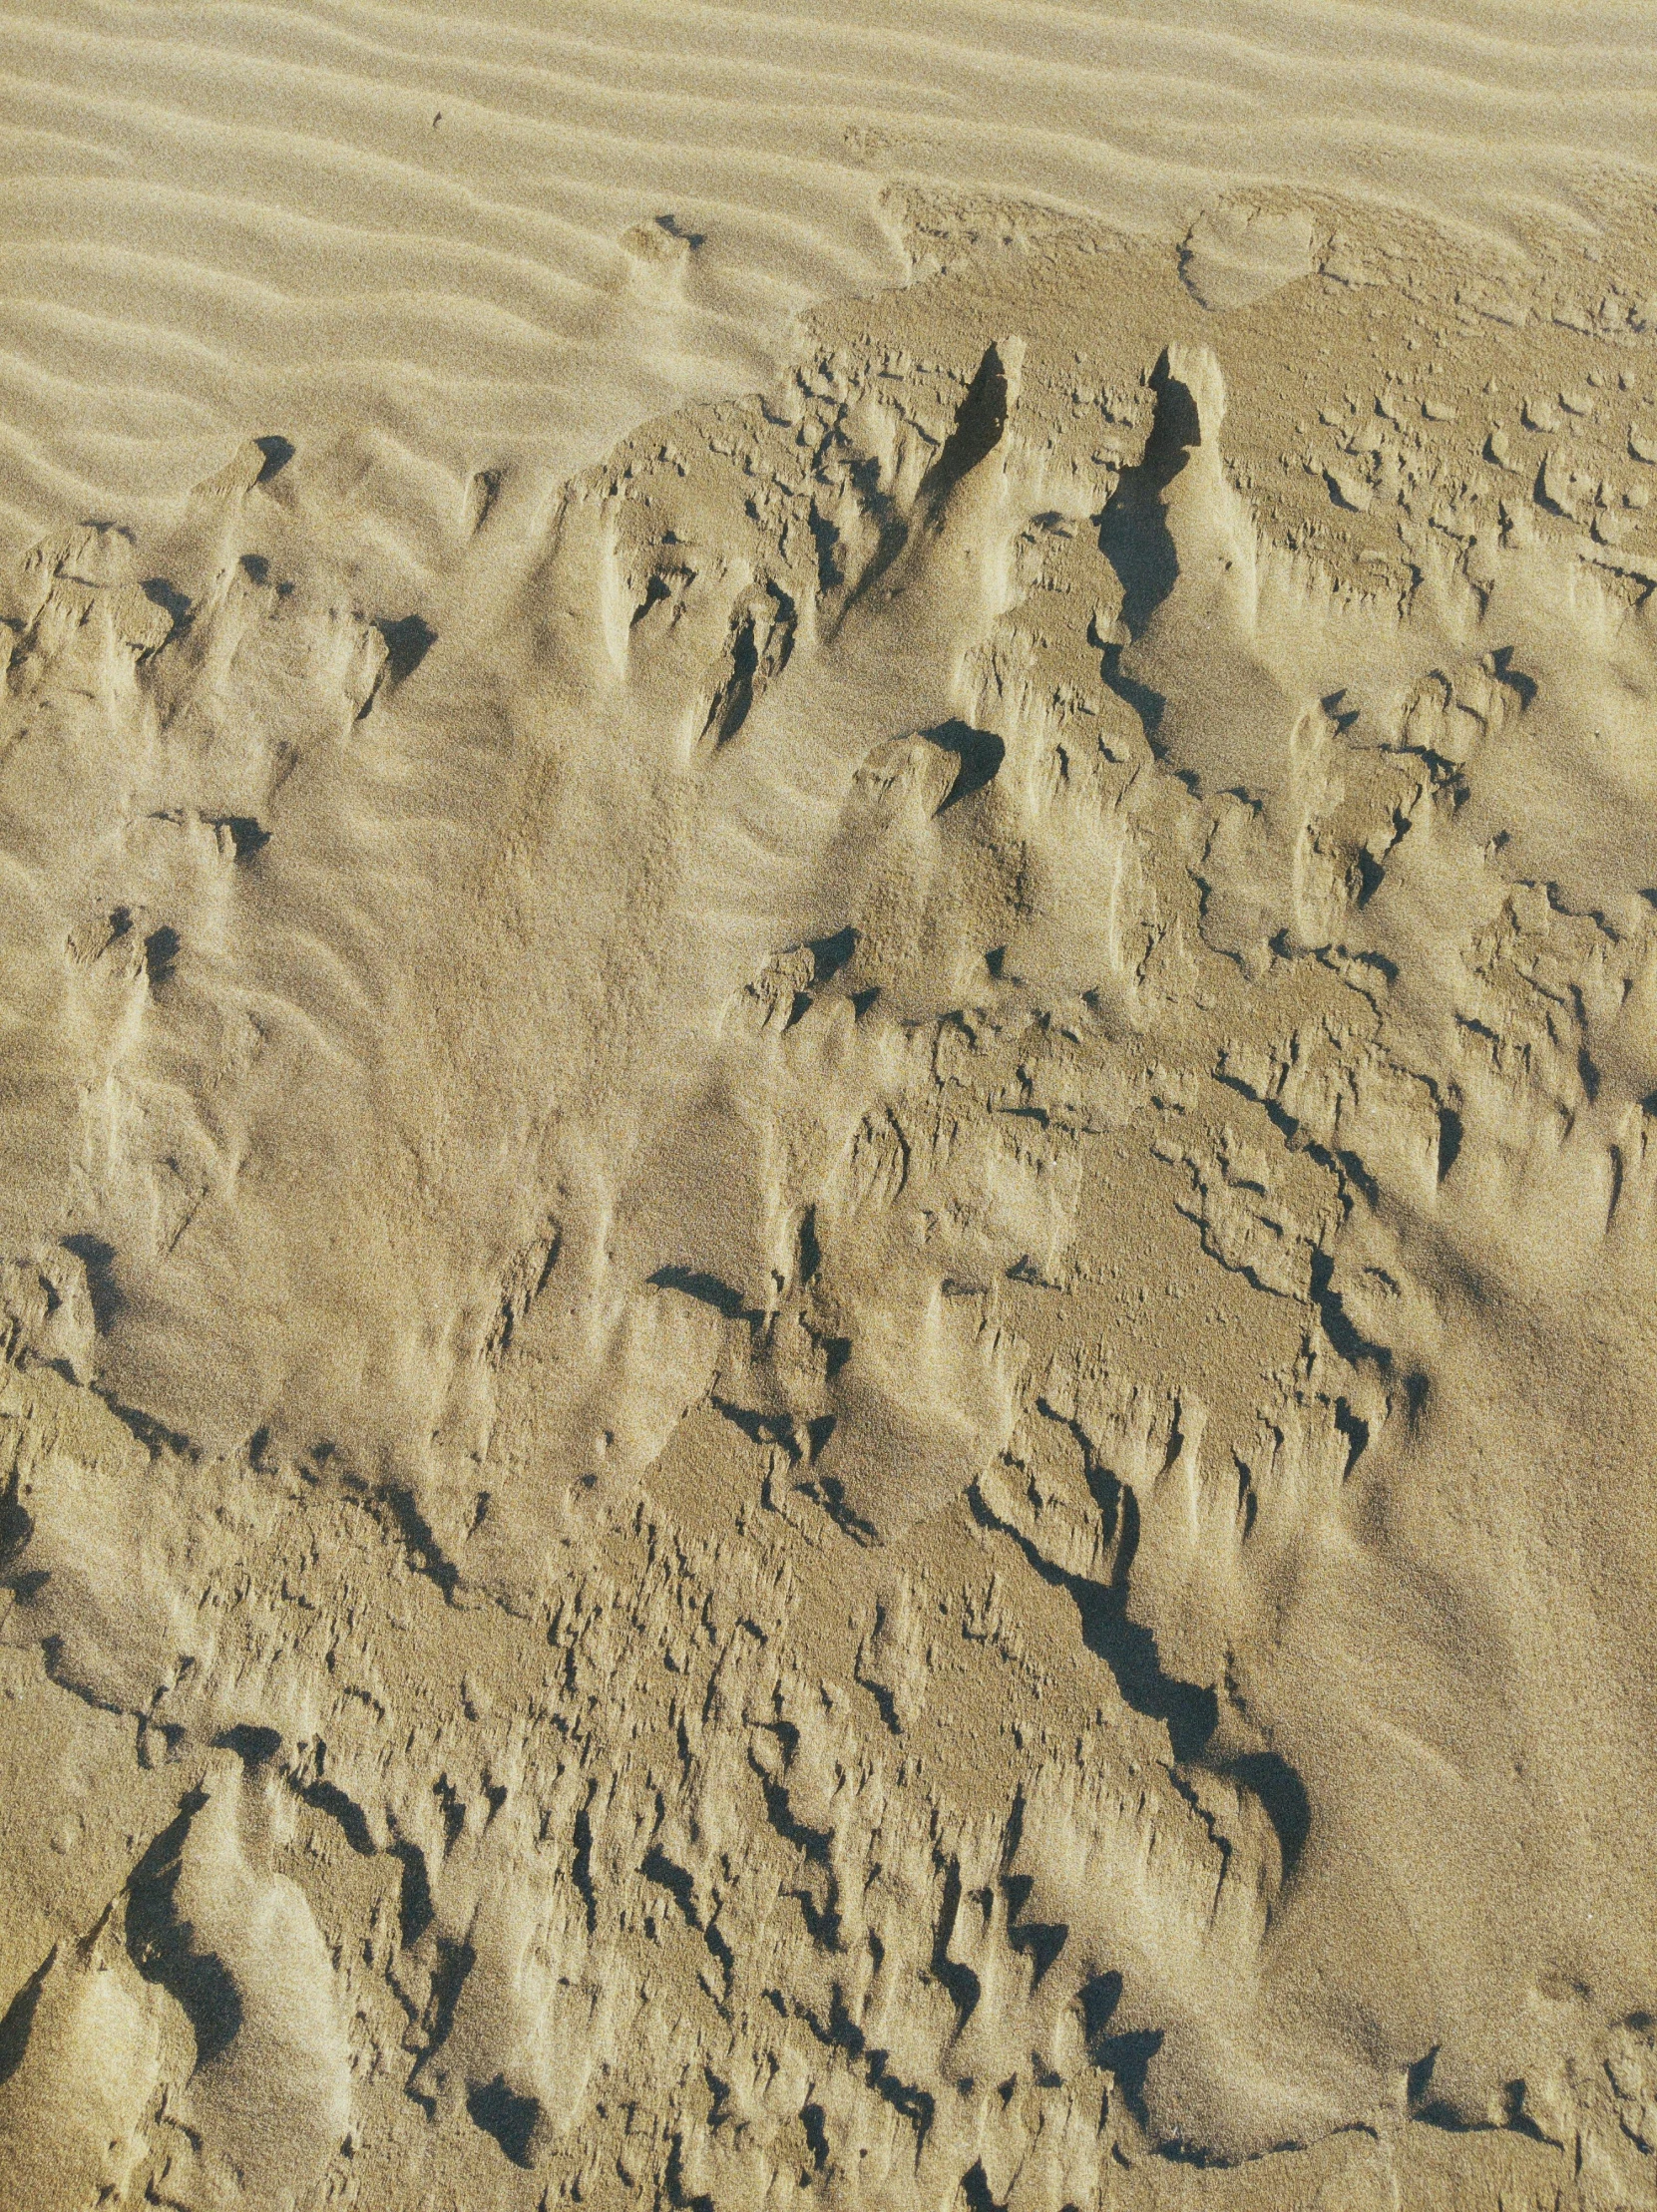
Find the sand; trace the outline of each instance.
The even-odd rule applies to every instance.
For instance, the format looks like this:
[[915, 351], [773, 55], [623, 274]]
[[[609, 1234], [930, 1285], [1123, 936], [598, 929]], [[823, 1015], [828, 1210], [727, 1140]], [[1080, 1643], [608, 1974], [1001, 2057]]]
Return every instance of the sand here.
[[1657, 20], [1644, 8], [630, 8], [15, 7], [6, 15], [0, 321], [0, 2205], [28, 2208], [781, 2206], [1024, 2212], [1611, 2212], [1657, 2201], [1657, 1804], [1653, 1252], [1657, 1223]]

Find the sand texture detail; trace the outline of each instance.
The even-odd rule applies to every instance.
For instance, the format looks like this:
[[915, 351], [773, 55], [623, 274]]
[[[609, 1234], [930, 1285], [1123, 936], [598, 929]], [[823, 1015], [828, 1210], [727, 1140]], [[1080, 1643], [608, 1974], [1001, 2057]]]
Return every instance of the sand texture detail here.
[[943, 196], [988, 236], [1037, 235], [1058, 210], [1160, 237], [1195, 228], [1188, 274], [1223, 305], [1306, 267], [1305, 208], [1273, 208], [1252, 224], [1226, 198], [1271, 184], [1407, 206], [1500, 249], [1540, 212], [1570, 230], [1583, 219], [1585, 178], [1657, 174], [1657, 16], [1648, 0], [1397, 0], [1359, 8], [1344, 0], [1143, 0], [1115, 9], [1091, 0], [721, 1], [663, 8], [635, 0], [476, 0], [464, 7], [372, 0], [8, 0], [0, 10], [0, 547], [31, 544], [41, 516], [162, 521], [255, 416], [308, 444], [372, 430], [347, 465], [360, 478], [404, 471], [388, 523], [421, 558], [443, 526], [442, 484], [505, 447], [561, 476], [592, 462], [648, 414], [767, 383], [788, 360], [797, 309], [906, 280], [932, 250], [910, 223], [917, 200]]
[[[1652, 1266], [1657, 1208], [1657, 272], [1649, 198], [1603, 192], [1582, 232], [1539, 227], [1508, 251], [1318, 194], [1227, 196], [1156, 244], [1056, 211], [1011, 235], [942, 190], [905, 203], [912, 282], [814, 308], [762, 390], [651, 414], [574, 473], [272, 420], [168, 484], [34, 538], [7, 571], [0, 648], [0, 1429], [5, 1595], [0, 1630], [0, 2197], [21, 2207], [759, 2207], [1611, 2212], [1657, 2200]], [[653, 218], [621, 243], [640, 293], [690, 282], [700, 245]]]

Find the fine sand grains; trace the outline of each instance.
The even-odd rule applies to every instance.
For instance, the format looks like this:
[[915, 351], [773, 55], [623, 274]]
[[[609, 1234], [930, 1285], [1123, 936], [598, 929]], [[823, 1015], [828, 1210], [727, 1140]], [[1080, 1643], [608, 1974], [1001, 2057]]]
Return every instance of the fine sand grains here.
[[[1652, 1264], [1657, 1162], [1657, 237], [1638, 177], [1565, 185], [1571, 134], [1626, 129], [1649, 67], [1623, 16], [1377, 21], [1368, 66], [1417, 120], [1356, 95], [1333, 13], [840, 15], [478, 19], [345, 9], [11, 17], [38, 100], [39, 198], [1, 314], [63, 336], [57, 369], [12, 354], [0, 703], [0, 2205], [823, 2207], [1030, 2212], [1638, 2206], [1657, 2200]], [[1188, 204], [1153, 232], [1101, 219], [1137, 131], [1142, 214], [1183, 174]], [[1412, 205], [1378, 190], [1412, 131], [1439, 147]], [[1258, 170], [1298, 130], [1293, 190]], [[430, 147], [477, 129], [448, 183]]]
[[1166, 237], [1193, 231], [1190, 271], [1214, 262], [1217, 306], [1240, 301], [1251, 270], [1293, 274], [1306, 264], [1305, 211], [1288, 204], [1250, 222], [1220, 204], [1239, 191], [1347, 192], [1451, 222], [1498, 251], [1535, 215], [1580, 223], [1585, 179], [1653, 173], [1657, 16], [1624, 0], [1387, 8], [1261, 0], [1240, 10], [1176, 0], [1127, 9], [979, 0], [846, 5], [556, 6], [512, 0], [462, 8], [289, 0], [8, 0], [0, 24], [0, 540], [18, 553], [59, 521], [106, 515], [158, 519], [235, 443], [272, 425], [311, 441], [370, 436], [373, 466], [398, 472], [400, 533], [417, 559], [452, 529], [447, 482], [512, 461], [563, 478], [648, 414], [767, 383], [789, 354], [791, 317], [811, 301], [902, 283], [914, 268], [913, 194], [990, 195], [978, 222], [1023, 235], [1059, 210]]

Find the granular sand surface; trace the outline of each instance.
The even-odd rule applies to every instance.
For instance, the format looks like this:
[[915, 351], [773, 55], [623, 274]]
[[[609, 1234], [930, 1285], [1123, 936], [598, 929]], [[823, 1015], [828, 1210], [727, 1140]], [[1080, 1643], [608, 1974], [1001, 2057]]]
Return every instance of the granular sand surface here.
[[942, 8], [633, 11], [14, 7], [0, 302], [0, 2203], [35, 2208], [845, 2207], [845, 2212], [1612, 2212], [1657, 2202], [1657, 185], [1647, 11]]

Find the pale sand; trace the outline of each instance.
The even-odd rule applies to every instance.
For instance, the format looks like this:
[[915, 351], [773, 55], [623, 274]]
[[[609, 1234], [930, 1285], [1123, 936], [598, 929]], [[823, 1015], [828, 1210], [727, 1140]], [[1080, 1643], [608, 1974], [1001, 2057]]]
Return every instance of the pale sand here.
[[1657, 240], [1651, 159], [1657, 11], [1158, 10], [606, 10], [507, 19], [354, 8], [12, 11], [0, 503], [13, 547], [0, 603], [0, 1414], [6, 1453], [0, 1726], [0, 2205], [1095, 2207], [1621, 2207], [1657, 2202], [1652, 1243], [1657, 1221]]
[[[1266, 184], [1412, 207], [1497, 249], [1542, 214], [1586, 238], [1584, 183], [1607, 173], [1657, 175], [1657, 8], [1621, 0], [1423, 9], [1275, 0], [1235, 8], [1194, 0], [1108, 10], [992, 0], [710, 5], [449, 5], [14, 0], [0, 14], [0, 532], [19, 553], [64, 514], [156, 520], [242, 437], [271, 429], [315, 442], [372, 430], [419, 556], [446, 523], [454, 478], [505, 462], [566, 474], [654, 411], [765, 384], [787, 360], [793, 315], [814, 300], [901, 284], [912, 268], [904, 205], [915, 188], [1051, 205], [1145, 235], [1175, 235], [1227, 191]], [[687, 255], [628, 252], [626, 233], [665, 214], [703, 243]]]

